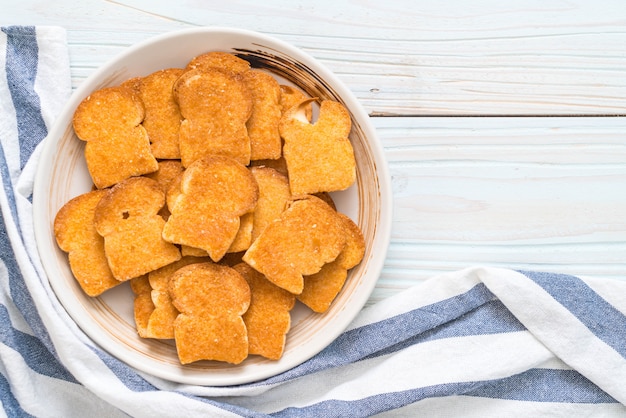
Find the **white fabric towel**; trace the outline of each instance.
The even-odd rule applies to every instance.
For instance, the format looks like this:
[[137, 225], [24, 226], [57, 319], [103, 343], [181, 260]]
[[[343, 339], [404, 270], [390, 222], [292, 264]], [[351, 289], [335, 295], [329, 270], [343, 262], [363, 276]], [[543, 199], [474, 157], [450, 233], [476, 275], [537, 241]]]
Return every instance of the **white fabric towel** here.
[[100, 349], [71, 321], [48, 284], [35, 245], [31, 209], [32, 185], [40, 144], [71, 91], [67, 45], [63, 28], [12, 26], [0, 30], [0, 258], [0, 402], [5, 416], [96, 417], [270, 416], [285, 417], [405, 416], [522, 417], [544, 415], [568, 417], [579, 416], [626, 416], [626, 282], [580, 278], [567, 275], [476, 267], [438, 276], [363, 310], [345, 332], [330, 346], [309, 361], [282, 374], [257, 383], [230, 387], [204, 387], [177, 384], [139, 373]]

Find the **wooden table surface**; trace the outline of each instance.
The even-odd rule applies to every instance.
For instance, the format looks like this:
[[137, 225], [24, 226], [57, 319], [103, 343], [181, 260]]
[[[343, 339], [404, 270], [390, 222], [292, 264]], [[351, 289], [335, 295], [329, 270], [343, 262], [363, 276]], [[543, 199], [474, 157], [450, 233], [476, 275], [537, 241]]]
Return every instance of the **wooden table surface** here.
[[370, 113], [385, 151], [392, 177], [394, 209], [391, 243], [384, 268], [370, 303], [437, 274], [476, 265], [560, 272], [604, 278], [626, 279], [626, 3], [622, 0], [441, 1], [437, 0], [373, 1], [273, 1], [31, 0], [0, 0], [0, 25], [58, 25], [67, 29], [73, 88], [77, 86], [98, 67], [130, 45], [164, 32], [199, 26], [227, 26], [259, 31], [296, 45], [322, 62], [342, 79]]

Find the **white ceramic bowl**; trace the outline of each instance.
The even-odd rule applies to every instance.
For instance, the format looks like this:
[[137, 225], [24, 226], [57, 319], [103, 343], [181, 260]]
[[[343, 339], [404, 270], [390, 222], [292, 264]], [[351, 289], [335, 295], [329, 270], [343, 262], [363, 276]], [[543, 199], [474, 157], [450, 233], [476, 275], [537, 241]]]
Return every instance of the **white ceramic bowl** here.
[[[391, 225], [391, 194], [390, 179], [382, 148], [367, 114], [353, 95], [339, 79], [315, 59], [289, 44], [265, 35], [244, 30], [223, 28], [200, 28], [167, 33], [133, 46], [95, 72], [75, 91], [45, 141], [34, 189], [34, 216], [38, 248], [50, 283], [59, 301], [84, 333], [108, 352], [136, 369], [172, 381], [189, 384], [223, 386], [257, 381], [283, 372], [307, 360], [325, 348], [345, 329], [366, 303], [382, 269], [389, 241]], [[333, 194], [338, 209], [355, 220], [363, 232], [367, 246], [363, 261], [351, 271], [343, 289], [325, 314], [316, 314], [298, 304], [292, 313], [292, 327], [288, 335], [283, 357], [278, 361], [270, 361], [258, 356], [251, 356], [239, 365], [205, 361], [183, 366], [179, 363], [173, 342], [139, 338], [136, 332], [133, 317], [133, 295], [127, 282], [94, 299], [83, 293], [71, 274], [66, 254], [59, 249], [54, 238], [53, 223], [56, 213], [69, 199], [90, 189], [92, 185], [83, 156], [84, 143], [75, 136], [72, 127], [72, 115], [82, 99], [98, 88], [118, 84], [134, 76], [144, 76], [163, 68], [184, 67], [191, 58], [207, 51], [223, 51], [230, 52], [250, 61], [254, 67], [272, 72], [282, 83], [296, 85], [312, 96], [340, 101], [350, 110], [353, 124], [351, 138], [357, 161], [357, 183], [348, 190]]]

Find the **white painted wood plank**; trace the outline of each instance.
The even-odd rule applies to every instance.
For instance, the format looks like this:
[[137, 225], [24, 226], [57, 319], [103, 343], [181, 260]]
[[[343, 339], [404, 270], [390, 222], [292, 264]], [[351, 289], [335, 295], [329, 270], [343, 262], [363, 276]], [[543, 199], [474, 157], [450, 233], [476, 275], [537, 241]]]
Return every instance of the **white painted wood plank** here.
[[391, 244], [383, 273], [372, 299], [376, 301], [437, 274], [476, 265], [487, 265], [509, 268], [559, 272], [604, 278], [626, 279], [626, 118], [373, 118], [390, 166], [395, 207], [394, 212]]
[[621, 0], [590, 1], [580, 0], [534, 0], [522, 2], [409, 0], [380, 2], [282, 1], [257, 2], [252, 0], [228, 2], [183, 0], [174, 2], [144, 0], [84, 1], [56, 0], [53, 6], [34, 0], [2, 4], [3, 24], [52, 24], [67, 27], [72, 61], [73, 86], [77, 85], [96, 68], [131, 44], [163, 32], [202, 25], [240, 27], [268, 33], [300, 47], [324, 63], [344, 80], [372, 115], [501, 115], [626, 114], [626, 4]]

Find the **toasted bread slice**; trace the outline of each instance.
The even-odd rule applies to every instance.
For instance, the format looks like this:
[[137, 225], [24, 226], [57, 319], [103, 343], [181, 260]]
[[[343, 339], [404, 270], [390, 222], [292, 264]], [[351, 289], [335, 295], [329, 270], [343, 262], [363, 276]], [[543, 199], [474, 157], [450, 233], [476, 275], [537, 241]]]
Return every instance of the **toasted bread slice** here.
[[348, 270], [358, 265], [364, 256], [365, 248], [365, 243], [364, 238], [358, 226], [348, 217], [341, 213], [337, 213], [342, 220], [347, 238], [346, 245], [336, 260], [323, 266], [321, 270], [317, 273], [304, 278], [304, 288], [301, 294], [297, 295], [298, 300], [306, 305], [315, 312], [321, 313], [326, 311], [343, 287], [347, 278]]
[[118, 183], [107, 192], [99, 202], [96, 208], [94, 216], [94, 224], [99, 234], [104, 237], [104, 243], [107, 260], [113, 274], [118, 280], [125, 281], [142, 275], [178, 260], [181, 256], [179, 249], [174, 245], [163, 240], [161, 236], [165, 221], [158, 214], [165, 202], [165, 195], [159, 185], [154, 180], [144, 177], [133, 177]]
[[[240, 225], [239, 230], [227, 252], [228, 253], [244, 251], [248, 248], [252, 241], [252, 230], [253, 226], [254, 212], [250, 212], [240, 216]], [[182, 180], [182, 176], [177, 176], [170, 182], [170, 186], [166, 195], [167, 206], [168, 208], [172, 207], [177, 199], [181, 194], [180, 186]], [[186, 245], [181, 245], [181, 251], [184, 257], [186, 255], [200, 257], [208, 256], [207, 250]]]
[[248, 356], [248, 343], [247, 330], [242, 316], [248, 309], [250, 302], [250, 288], [242, 276], [236, 271], [229, 267], [209, 262], [185, 266], [176, 271], [170, 279], [170, 294], [174, 305], [180, 313], [174, 323], [174, 332], [177, 350], [180, 362], [186, 364], [200, 360], [215, 360], [238, 364]]
[[211, 51], [192, 58], [185, 68], [189, 70], [199, 69], [202, 70], [212, 68], [218, 68], [236, 73], [240, 73], [247, 72], [250, 68], [249, 62], [240, 58], [233, 54], [220, 51]]
[[211, 155], [220, 155], [232, 158], [245, 165], [249, 165], [251, 149], [246, 124], [252, 112], [252, 96], [241, 75], [214, 68], [189, 70], [179, 78], [174, 87], [174, 93], [184, 120], [180, 124], [179, 139], [182, 165], [187, 167], [200, 158]]
[[270, 282], [261, 274], [245, 263], [234, 265], [234, 269], [242, 275], [250, 287], [251, 295], [251, 303], [243, 318], [248, 334], [249, 354], [257, 354], [269, 359], [276, 360], [282, 357], [285, 345], [287, 332], [289, 331], [291, 324], [290, 310], [294, 307], [295, 301], [294, 295], [285, 290], [278, 287]]
[[166, 339], [174, 339], [174, 322], [179, 313], [171, 301], [169, 290], [169, 281], [173, 274], [179, 269], [187, 265], [205, 262], [209, 261], [208, 257], [183, 257], [181, 259], [148, 274], [151, 298], [154, 308], [151, 313], [145, 326], [145, 336], [149, 338]]
[[152, 290], [147, 275], [144, 275], [130, 280], [130, 286], [135, 296], [134, 297], [133, 310], [136, 329], [139, 336], [143, 338], [147, 338], [147, 326], [151, 315], [155, 308], [151, 295]]
[[[160, 160], [158, 163], [159, 168], [156, 172], [144, 175], [147, 177], [155, 180], [166, 194], [166, 204], [167, 202], [167, 194], [172, 184], [180, 180], [178, 178], [184, 170], [179, 160]], [[170, 212], [167, 204], [160, 210], [159, 214], [166, 220], [169, 218]]]
[[253, 102], [252, 113], [246, 124], [251, 145], [251, 160], [273, 159], [274, 160], [280, 158], [282, 154], [282, 142], [279, 131], [279, 123], [282, 115], [280, 103], [280, 86], [274, 77], [267, 73], [257, 70], [251, 70], [244, 73], [244, 80], [252, 95]]
[[156, 181], [166, 194], [170, 187], [183, 172], [184, 170], [180, 161], [181, 160], [171, 159], [169, 160], [162, 160], [158, 162], [158, 170], [144, 176], [152, 179]]
[[158, 159], [180, 159], [179, 138], [180, 123], [182, 119], [178, 105], [173, 96], [173, 85], [183, 72], [181, 68], [169, 68], [157, 71], [141, 79], [138, 87], [140, 96], [143, 102], [145, 110], [145, 117], [142, 123], [147, 132], [151, 145], [152, 154]]
[[132, 176], [136, 176], [153, 172], [158, 169], [158, 164], [150, 149], [150, 143], [146, 130], [141, 124], [144, 118], [145, 113], [142, 101], [131, 87], [118, 86], [104, 88], [94, 92], [80, 103], [74, 114], [73, 125], [76, 135], [82, 140], [87, 142], [84, 153], [88, 170], [94, 183], [97, 188], [106, 188]]
[[337, 102], [326, 100], [321, 103], [318, 120], [312, 124], [307, 121], [304, 115], [306, 106], [314, 99], [304, 101], [288, 110], [282, 117], [280, 125], [280, 133], [284, 140], [283, 153], [288, 168], [291, 191], [293, 195], [300, 195], [343, 190], [352, 185], [356, 179], [356, 165], [353, 148], [348, 137], [351, 129], [350, 115], [343, 105]]
[[113, 275], [109, 267], [104, 250], [104, 239], [98, 233], [94, 225], [95, 208], [102, 197], [106, 194], [108, 190], [95, 190], [78, 196], [67, 202], [57, 213], [54, 223], [54, 231], [57, 243], [62, 250], [68, 253], [68, 257], [71, 270], [78, 283], [88, 296], [97, 296], [121, 283]]
[[[246, 250], [250, 245], [252, 241], [252, 230], [253, 226], [254, 212], [244, 214], [240, 218], [240, 224], [239, 229], [232, 243], [228, 249], [226, 255], [230, 253], [238, 253]], [[181, 246], [181, 251], [183, 255], [197, 256], [198, 257], [208, 256], [208, 252], [205, 250], [200, 248], [196, 248], [186, 245]]]
[[231, 158], [214, 156], [201, 159], [192, 164], [184, 173], [180, 185], [180, 193], [176, 194], [175, 202], [170, 208], [171, 214], [163, 230], [163, 237], [170, 242], [202, 249], [206, 251], [213, 261], [219, 261], [229, 249], [238, 233], [243, 215], [253, 211], [258, 198], [258, 187], [249, 169]]
[[250, 170], [254, 177], [259, 187], [259, 198], [254, 212], [253, 225], [251, 237], [252, 243], [261, 233], [271, 222], [280, 217], [291, 197], [289, 186], [288, 178], [273, 168], [263, 167], [251, 167]]
[[239, 229], [235, 238], [228, 249], [226, 253], [235, 253], [247, 250], [252, 242], [252, 233], [255, 214], [254, 212], [244, 213], [240, 218], [240, 224]]
[[342, 221], [334, 210], [318, 198], [311, 196], [306, 196], [297, 200], [293, 200], [279, 218], [268, 225], [245, 253], [243, 260], [255, 269], [263, 274], [274, 284], [294, 294], [299, 294], [303, 291], [304, 282], [303, 275], [311, 275], [319, 272], [323, 265], [336, 259], [346, 243], [346, 236]]
[[[305, 100], [310, 98], [300, 90], [294, 87], [286, 85], [280, 85], [281, 93], [280, 103], [281, 107], [281, 113], [284, 114], [293, 107], [298, 105]], [[312, 106], [310, 102], [309, 104], [304, 107], [304, 116], [306, 120], [311, 121], [312, 117]]]

